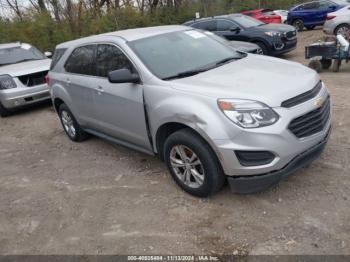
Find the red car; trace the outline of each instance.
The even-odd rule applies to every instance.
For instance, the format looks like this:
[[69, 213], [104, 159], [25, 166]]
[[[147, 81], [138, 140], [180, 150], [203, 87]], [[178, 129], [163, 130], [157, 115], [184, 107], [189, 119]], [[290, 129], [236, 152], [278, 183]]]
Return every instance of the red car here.
[[263, 22], [267, 24], [272, 23], [282, 23], [282, 19], [280, 15], [275, 14], [273, 10], [271, 9], [256, 9], [258, 10], [254, 10], [246, 11], [242, 12], [242, 14], [252, 17]]

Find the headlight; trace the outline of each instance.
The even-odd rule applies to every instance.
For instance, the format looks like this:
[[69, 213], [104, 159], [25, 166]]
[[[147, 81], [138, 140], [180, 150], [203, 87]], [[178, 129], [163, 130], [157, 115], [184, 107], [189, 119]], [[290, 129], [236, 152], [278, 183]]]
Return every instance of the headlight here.
[[0, 75], [0, 90], [7, 89], [16, 88], [16, 84], [11, 76], [7, 75]]
[[272, 125], [278, 121], [279, 115], [272, 109], [266, 105], [262, 103], [256, 101], [236, 99], [219, 99], [218, 102], [218, 106], [227, 117], [232, 121], [239, 126], [243, 128], [255, 128]]
[[277, 36], [281, 36], [282, 35], [278, 32], [265, 32], [265, 34], [271, 37]]

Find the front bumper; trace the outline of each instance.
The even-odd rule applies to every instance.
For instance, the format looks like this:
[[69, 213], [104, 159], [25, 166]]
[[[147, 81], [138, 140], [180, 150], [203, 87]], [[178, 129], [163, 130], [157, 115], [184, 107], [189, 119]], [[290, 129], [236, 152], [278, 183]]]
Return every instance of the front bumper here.
[[273, 47], [273, 55], [279, 55], [287, 53], [295, 49], [296, 49], [297, 45], [297, 39], [293, 39], [295, 40], [288, 40], [284, 41], [284, 47], [282, 49], [278, 50], [275, 50], [277, 49]]
[[5, 90], [0, 90], [0, 102], [4, 108], [9, 109], [13, 109], [21, 107], [50, 99], [49, 87], [45, 84], [37, 86], [33, 87], [19, 87], [11, 89]]
[[298, 155], [284, 167], [280, 170], [260, 175], [254, 176], [232, 177], [228, 177], [228, 181], [232, 192], [237, 193], [243, 194], [247, 194], [259, 192], [264, 190], [276, 184], [283, 179], [291, 175], [312, 163], [315, 160], [321, 155], [324, 150], [331, 132], [331, 128], [329, 128], [326, 137], [322, 141]]

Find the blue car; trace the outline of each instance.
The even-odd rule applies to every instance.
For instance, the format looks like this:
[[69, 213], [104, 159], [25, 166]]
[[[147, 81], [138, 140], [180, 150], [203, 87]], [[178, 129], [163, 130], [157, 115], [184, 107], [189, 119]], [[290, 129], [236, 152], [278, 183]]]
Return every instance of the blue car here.
[[344, 0], [321, 0], [319, 1], [313, 1], [298, 5], [290, 9], [287, 20], [287, 23], [294, 26], [298, 31], [302, 31], [305, 27], [309, 30], [313, 30], [316, 26], [324, 24], [328, 13], [336, 11], [341, 8], [349, 4]]

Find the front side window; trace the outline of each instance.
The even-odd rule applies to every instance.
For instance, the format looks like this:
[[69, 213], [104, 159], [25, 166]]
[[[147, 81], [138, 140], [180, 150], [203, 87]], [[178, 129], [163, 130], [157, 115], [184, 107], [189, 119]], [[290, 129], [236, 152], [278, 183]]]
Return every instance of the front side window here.
[[152, 73], [161, 79], [168, 79], [183, 73], [203, 69], [209, 70], [217, 65], [221, 61], [228, 59], [239, 59], [244, 57], [243, 55], [235, 51], [225, 44], [221, 43], [205, 34], [196, 30], [188, 30], [169, 33], [141, 39], [129, 42], [128, 44]]
[[116, 70], [123, 69], [125, 68], [131, 70], [129, 71], [134, 71], [133, 66], [129, 59], [126, 56], [119, 48], [113, 45], [107, 44], [100, 44], [97, 48], [97, 56], [96, 61], [97, 71], [97, 75], [103, 77], [107, 77], [109, 72]]
[[19, 63], [22, 62], [36, 60], [46, 59], [45, 55], [38, 50], [34, 47], [28, 44], [18, 44], [18, 46], [13, 46], [8, 48], [4, 48], [0, 49], [0, 66]]
[[219, 19], [217, 22], [217, 31], [228, 31], [234, 27], [238, 27], [232, 22], [227, 20]]
[[244, 28], [249, 28], [264, 25], [264, 23], [254, 18], [248, 16], [242, 15], [236, 15], [238, 16], [233, 16], [232, 19], [235, 22], [240, 25]]
[[96, 46], [94, 45], [86, 45], [88, 46], [84, 46], [76, 48], [72, 53], [68, 59], [65, 65], [65, 69], [67, 72], [85, 75], [95, 75], [94, 55]]

